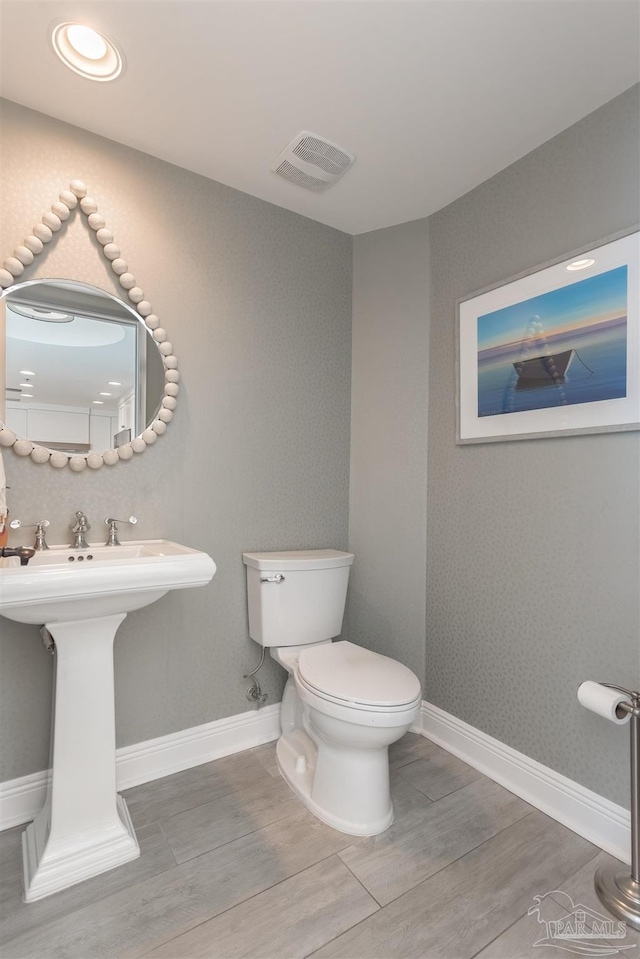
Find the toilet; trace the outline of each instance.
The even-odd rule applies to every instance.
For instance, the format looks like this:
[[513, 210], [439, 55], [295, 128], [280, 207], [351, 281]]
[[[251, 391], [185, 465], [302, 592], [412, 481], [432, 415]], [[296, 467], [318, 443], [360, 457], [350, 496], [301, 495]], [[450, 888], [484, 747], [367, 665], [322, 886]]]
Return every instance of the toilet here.
[[270, 650], [272, 657], [289, 672], [281, 707], [281, 735], [277, 743], [277, 759], [281, 773], [297, 795], [319, 819], [338, 830], [351, 835], [375, 835], [385, 830], [394, 819], [390, 794], [388, 747], [408, 731], [419, 715], [421, 700], [420, 682], [412, 671], [394, 660], [346, 641], [331, 642], [341, 632], [350, 569], [355, 555], [333, 549], [243, 553], [246, 568], [250, 638]]

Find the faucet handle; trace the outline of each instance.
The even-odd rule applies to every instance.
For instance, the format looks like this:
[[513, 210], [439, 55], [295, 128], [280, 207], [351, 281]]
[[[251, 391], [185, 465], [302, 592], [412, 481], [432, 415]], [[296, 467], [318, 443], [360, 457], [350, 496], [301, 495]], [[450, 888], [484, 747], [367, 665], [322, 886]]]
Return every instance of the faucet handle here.
[[50, 525], [50, 521], [46, 520], [40, 521], [36, 523], [26, 524], [19, 520], [20, 519], [16, 519], [11, 521], [9, 525], [12, 529], [25, 528], [45, 528]]
[[118, 523], [126, 523], [130, 525], [137, 525], [137, 518], [133, 515], [127, 520], [123, 520], [112, 518], [105, 518], [105, 524], [109, 529], [106, 546], [120, 546], [121, 544], [118, 538]]
[[45, 537], [45, 529], [50, 526], [50, 521], [45, 520], [30, 524], [25, 524], [17, 518], [9, 524], [12, 529], [25, 528], [36, 528], [35, 551], [41, 551], [49, 549]]

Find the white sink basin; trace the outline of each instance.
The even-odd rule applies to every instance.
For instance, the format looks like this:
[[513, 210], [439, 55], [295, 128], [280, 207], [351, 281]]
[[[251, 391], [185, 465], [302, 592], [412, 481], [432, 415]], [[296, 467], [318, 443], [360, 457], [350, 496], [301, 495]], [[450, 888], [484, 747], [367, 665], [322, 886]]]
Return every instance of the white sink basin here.
[[87, 550], [76, 550], [63, 546], [54, 546], [48, 550], [36, 553], [27, 566], [20, 566], [18, 557], [6, 558], [0, 573], [0, 614], [18, 622], [41, 625], [47, 623], [84, 619], [131, 611], [150, 604], [172, 589], [200, 586], [209, 582], [215, 573], [215, 564], [207, 554], [166, 540], [131, 541], [119, 547], [92, 546]]
[[171, 590], [207, 585], [217, 568], [209, 555], [166, 540], [145, 540], [108, 548], [100, 544], [81, 551], [60, 546], [36, 553], [27, 566], [20, 566], [18, 558], [3, 559], [0, 571], [0, 615], [22, 623], [45, 625], [47, 638], [52, 637], [55, 664], [51, 778], [44, 807], [23, 835], [25, 901], [36, 900], [140, 856], [139, 845], [123, 798], [116, 792], [113, 642], [117, 630], [128, 612], [146, 606]]

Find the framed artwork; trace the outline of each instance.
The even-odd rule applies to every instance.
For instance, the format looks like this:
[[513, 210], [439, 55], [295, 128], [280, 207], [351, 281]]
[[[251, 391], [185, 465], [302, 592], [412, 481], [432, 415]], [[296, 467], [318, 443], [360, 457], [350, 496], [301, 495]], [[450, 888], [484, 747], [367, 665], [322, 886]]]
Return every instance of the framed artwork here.
[[459, 301], [457, 323], [457, 442], [462, 444], [640, 429], [640, 304], [639, 283], [640, 255], [639, 232], [634, 232], [583, 250]]

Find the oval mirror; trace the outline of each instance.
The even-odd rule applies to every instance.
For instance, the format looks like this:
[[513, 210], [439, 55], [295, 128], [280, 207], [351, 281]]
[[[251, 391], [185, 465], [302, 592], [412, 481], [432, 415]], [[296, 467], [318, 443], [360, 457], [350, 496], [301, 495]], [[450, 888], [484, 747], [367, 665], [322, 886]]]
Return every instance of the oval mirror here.
[[73, 456], [86, 456], [124, 447], [145, 431], [155, 419], [162, 404], [166, 374], [158, 345], [139, 315], [122, 300], [98, 288], [74, 281], [45, 279], [16, 284], [4, 293], [0, 319], [4, 324], [5, 364], [4, 427], [39, 447]]
[[[17, 455], [78, 472], [130, 459], [164, 434], [176, 407], [180, 376], [173, 348], [152, 307], [130, 270], [84, 182], [74, 179], [0, 267], [0, 342], [7, 360], [0, 356], [0, 369], [7, 379], [0, 389], [0, 446], [11, 447]], [[132, 305], [96, 287], [69, 280], [46, 279], [15, 283], [72, 216], [82, 213], [105, 258]]]

